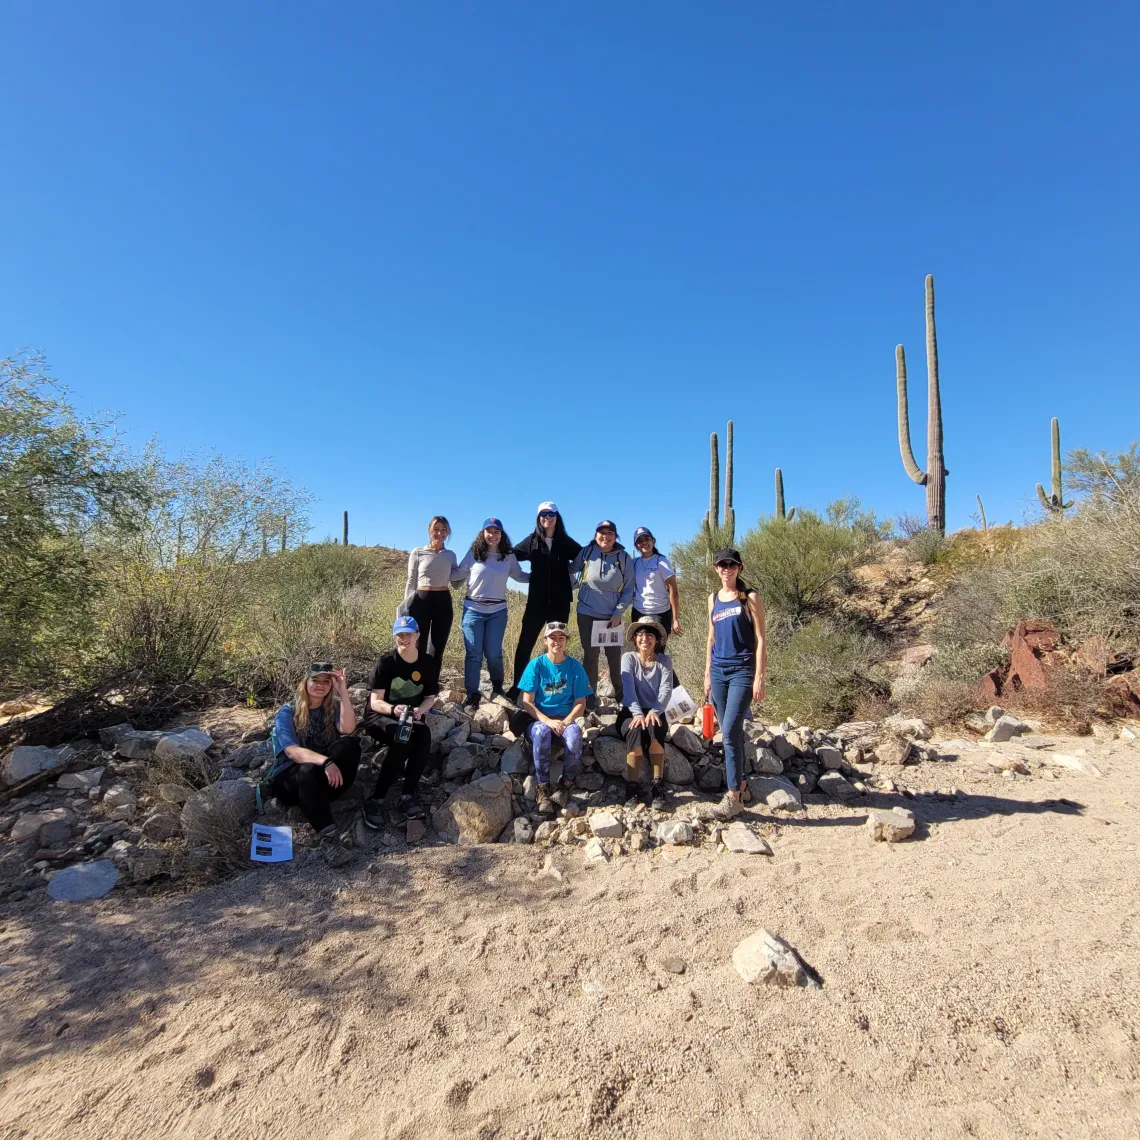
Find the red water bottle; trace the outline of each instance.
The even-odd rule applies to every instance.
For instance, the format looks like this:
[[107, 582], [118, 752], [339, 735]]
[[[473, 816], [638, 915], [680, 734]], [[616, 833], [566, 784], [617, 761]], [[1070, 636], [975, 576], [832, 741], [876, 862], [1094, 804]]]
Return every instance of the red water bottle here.
[[702, 710], [702, 735], [707, 740], [711, 740], [715, 734], [715, 716], [714, 707], [711, 703], [706, 701]]

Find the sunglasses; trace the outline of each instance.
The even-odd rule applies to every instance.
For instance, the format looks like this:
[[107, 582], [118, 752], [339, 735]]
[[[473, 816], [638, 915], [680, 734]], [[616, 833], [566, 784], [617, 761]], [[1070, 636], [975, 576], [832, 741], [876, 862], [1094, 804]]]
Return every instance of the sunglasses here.
[[716, 568], [720, 570], [726, 570], [732, 568], [739, 568], [740, 564], [732, 561], [722, 561], [717, 563], [716, 564]]
[[543, 518], [553, 518], [557, 517], [557, 512], [549, 511], [540, 511], [538, 517]]

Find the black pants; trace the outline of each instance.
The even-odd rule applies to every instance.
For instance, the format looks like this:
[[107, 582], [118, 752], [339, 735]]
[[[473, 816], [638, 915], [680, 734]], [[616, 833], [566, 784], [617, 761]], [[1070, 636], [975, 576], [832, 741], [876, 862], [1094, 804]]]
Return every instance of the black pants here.
[[430, 753], [431, 737], [429, 728], [422, 722], [414, 722], [410, 739], [403, 743], [396, 739], [399, 722], [394, 718], [382, 717], [367, 722], [365, 731], [382, 745], [387, 745], [388, 751], [383, 763], [371, 799], [382, 799], [398, 779], [403, 778], [403, 793], [411, 795], [416, 792]]
[[453, 608], [450, 590], [418, 590], [408, 605], [408, 614], [416, 620], [419, 627], [419, 649], [439, 664], [442, 660], [453, 622]]
[[564, 607], [545, 605], [527, 606], [524, 611], [520, 633], [514, 656], [513, 675], [513, 686], [517, 686], [531, 658], [532, 651], [546, 623], [552, 621], [568, 622], [570, 604], [568, 600]]
[[332, 743], [326, 751], [327, 758], [336, 763], [343, 777], [341, 786], [334, 788], [329, 784], [327, 774], [320, 764], [293, 763], [276, 775], [270, 785], [274, 796], [284, 806], [298, 806], [313, 829], [318, 833], [333, 823], [331, 803], [345, 793], [355, 782], [361, 756], [359, 739], [351, 736], [342, 736]]
[[[590, 646], [594, 622], [606, 619], [595, 618], [579, 613], [577, 617], [578, 628], [583, 650], [583, 664], [592, 690], [597, 693], [601, 647]], [[622, 697], [621, 659], [624, 647], [620, 644], [612, 647], [608, 646], [604, 650], [615, 695], [614, 700], [620, 702]]]
[[[627, 754], [640, 750], [650, 759], [653, 779], [657, 781], [663, 780], [664, 768], [663, 748], [667, 731], [667, 724], [662, 714], [661, 724], [651, 727], [629, 727], [634, 715], [626, 705], [620, 710], [616, 724], [617, 731], [622, 735], [626, 742]], [[627, 759], [626, 779], [631, 782], [635, 782], [637, 773], [631, 770]], [[650, 746], [654, 742], [661, 746], [661, 751], [656, 755], [651, 755]]]

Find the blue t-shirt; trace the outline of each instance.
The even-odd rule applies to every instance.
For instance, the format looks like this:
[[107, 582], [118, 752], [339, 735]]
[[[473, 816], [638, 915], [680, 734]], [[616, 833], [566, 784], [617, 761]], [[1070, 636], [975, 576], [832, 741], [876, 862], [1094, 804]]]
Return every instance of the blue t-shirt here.
[[563, 717], [570, 712], [577, 700], [587, 697], [592, 691], [583, 665], [575, 658], [568, 656], [560, 663], [555, 663], [544, 653], [530, 662], [524, 672], [518, 686], [521, 691], [533, 693], [535, 704], [539, 711], [550, 717]]

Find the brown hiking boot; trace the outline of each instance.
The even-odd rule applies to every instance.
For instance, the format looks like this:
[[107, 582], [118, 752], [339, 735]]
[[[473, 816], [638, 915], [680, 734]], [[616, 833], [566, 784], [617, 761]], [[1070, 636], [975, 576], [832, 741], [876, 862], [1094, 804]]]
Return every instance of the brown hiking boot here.
[[552, 798], [550, 784], [539, 784], [537, 788], [537, 808], [540, 814], [547, 816], [552, 816], [555, 814], [556, 806]]

